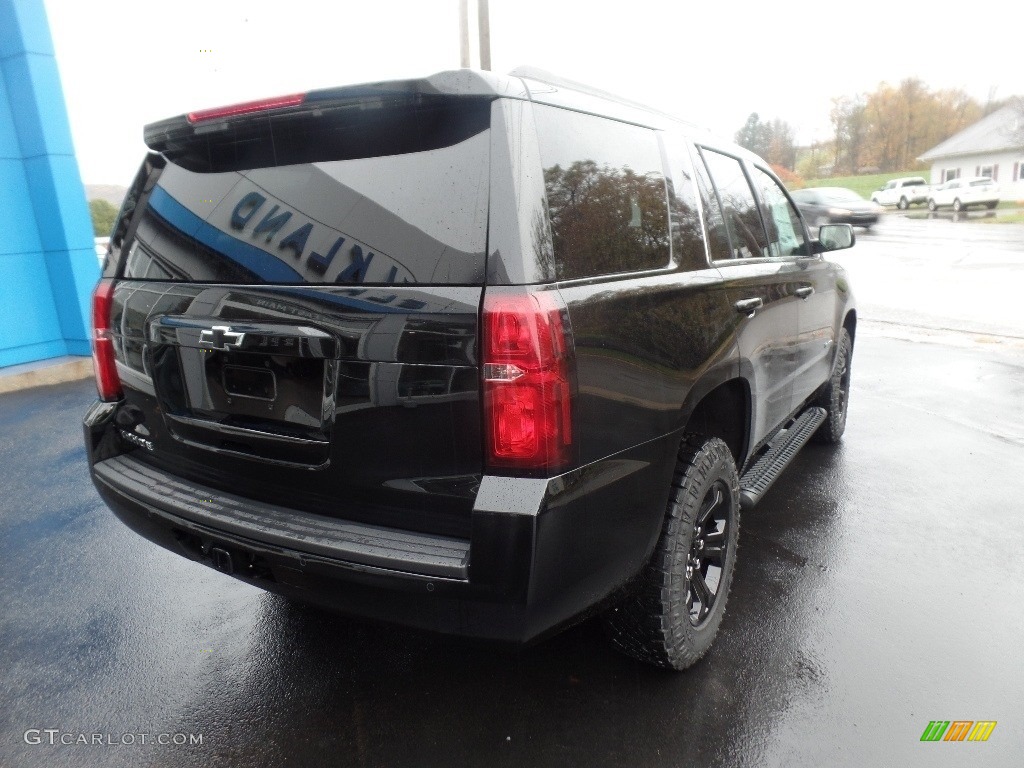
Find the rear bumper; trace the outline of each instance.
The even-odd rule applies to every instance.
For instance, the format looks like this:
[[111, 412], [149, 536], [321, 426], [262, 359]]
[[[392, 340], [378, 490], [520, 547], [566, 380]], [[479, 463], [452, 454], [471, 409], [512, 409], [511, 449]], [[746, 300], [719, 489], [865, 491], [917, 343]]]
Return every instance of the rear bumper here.
[[87, 415], [85, 428], [92, 478], [102, 498], [126, 525], [156, 544], [261, 588], [358, 616], [447, 633], [514, 643], [527, 643], [600, 610], [643, 567], [658, 537], [669, 489], [674, 452], [670, 440], [658, 441], [549, 480], [484, 476], [475, 504], [469, 540], [360, 524], [303, 511], [280, 508], [184, 481], [141, 460], [146, 451], [126, 444], [106, 425], [114, 409], [99, 405]]
[[968, 199], [963, 201], [963, 206], [979, 206], [983, 205], [988, 206], [996, 206], [1000, 201], [1000, 196], [996, 195], [985, 195], [979, 197]]

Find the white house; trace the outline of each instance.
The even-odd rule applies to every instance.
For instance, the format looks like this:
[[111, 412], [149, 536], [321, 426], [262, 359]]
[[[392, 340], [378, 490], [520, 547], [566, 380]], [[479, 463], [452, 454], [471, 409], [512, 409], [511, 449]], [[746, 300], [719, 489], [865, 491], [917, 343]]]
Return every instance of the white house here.
[[990, 114], [921, 155], [918, 160], [931, 163], [931, 184], [936, 185], [957, 177], [986, 176], [999, 183], [1002, 199], [1024, 200], [1024, 98], [1018, 100]]

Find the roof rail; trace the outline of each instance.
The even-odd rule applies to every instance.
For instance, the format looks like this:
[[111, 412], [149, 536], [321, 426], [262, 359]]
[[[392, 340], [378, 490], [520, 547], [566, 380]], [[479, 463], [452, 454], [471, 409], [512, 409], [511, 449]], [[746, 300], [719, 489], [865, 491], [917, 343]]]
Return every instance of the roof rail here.
[[699, 130], [707, 130], [702, 127], [682, 119], [678, 116], [654, 108], [647, 104], [634, 101], [613, 93], [576, 81], [561, 77], [545, 70], [527, 65], [517, 67], [507, 74], [511, 77], [517, 77], [535, 81], [549, 85], [568, 89], [617, 103], [621, 105], [664, 117], [674, 121], [683, 123]]
[[580, 82], [561, 77], [545, 70], [532, 66], [525, 65], [517, 67], [508, 73], [511, 77], [519, 77], [533, 80], [554, 86], [567, 88], [602, 98], [624, 103], [650, 110], [649, 106], [630, 101], [616, 94], [611, 93]]

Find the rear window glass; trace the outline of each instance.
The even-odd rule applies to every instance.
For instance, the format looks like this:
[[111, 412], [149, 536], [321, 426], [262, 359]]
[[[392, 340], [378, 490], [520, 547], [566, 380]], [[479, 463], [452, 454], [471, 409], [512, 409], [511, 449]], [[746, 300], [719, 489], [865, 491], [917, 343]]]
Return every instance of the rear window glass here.
[[[216, 161], [202, 164], [204, 146], [198, 138], [164, 166], [144, 206], [137, 209], [124, 266], [125, 277], [164, 280], [267, 284], [338, 283], [343, 284], [388, 284], [403, 283], [480, 284], [484, 281], [489, 171], [489, 103], [480, 103], [460, 109], [396, 111], [370, 123], [340, 116], [311, 132], [308, 124], [243, 135], [236, 141], [216, 144]], [[432, 121], [444, 125], [444, 132], [430, 134]]]
[[666, 184], [658, 141], [654, 130], [544, 105], [536, 105], [536, 117], [549, 211], [557, 279], [563, 280], [669, 267], [670, 261], [669, 223]]

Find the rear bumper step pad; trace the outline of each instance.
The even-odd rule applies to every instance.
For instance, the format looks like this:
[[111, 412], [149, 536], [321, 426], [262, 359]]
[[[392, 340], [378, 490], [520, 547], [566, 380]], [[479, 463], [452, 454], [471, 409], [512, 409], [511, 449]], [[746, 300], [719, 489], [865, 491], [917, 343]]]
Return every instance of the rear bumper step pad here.
[[313, 555], [418, 575], [467, 580], [470, 543], [466, 540], [345, 521], [304, 511], [277, 507], [180, 480], [175, 476], [149, 466], [125, 454], [94, 464], [95, 477], [114, 491], [144, 504], [198, 524], [258, 542]]
[[812, 407], [800, 414], [788, 427], [776, 437], [770, 448], [740, 479], [740, 494], [742, 509], [748, 509], [757, 503], [827, 417], [827, 412], [821, 407]]

